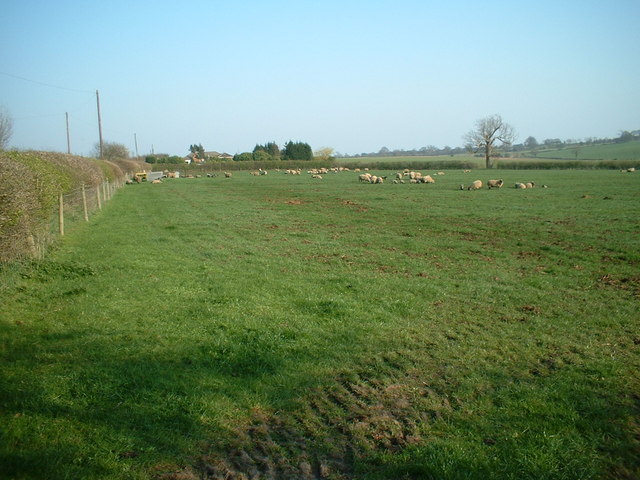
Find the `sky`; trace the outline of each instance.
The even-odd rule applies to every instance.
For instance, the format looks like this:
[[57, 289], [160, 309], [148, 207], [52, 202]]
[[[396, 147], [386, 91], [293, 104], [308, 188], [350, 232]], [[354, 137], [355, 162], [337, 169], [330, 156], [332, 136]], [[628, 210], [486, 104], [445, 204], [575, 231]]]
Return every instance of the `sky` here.
[[382, 149], [416, 149], [429, 145], [458, 147], [477, 120], [497, 113], [516, 130], [518, 144], [531, 135], [540, 142], [547, 138], [574, 139], [617, 137], [621, 131], [640, 128], [640, 0], [523, 0], [519, 1], [423, 0], [270, 0], [179, 1], [6, 0], [0, 16], [0, 108], [14, 120], [10, 148], [67, 152], [66, 114], [68, 114], [71, 152], [90, 156], [98, 142], [97, 95], [99, 91], [103, 140], [127, 145], [132, 155], [156, 153], [185, 156], [191, 144], [202, 144], [205, 150], [236, 154], [273, 140], [281, 146], [289, 140], [307, 142], [315, 151], [328, 146], [339, 153], [353, 155]]

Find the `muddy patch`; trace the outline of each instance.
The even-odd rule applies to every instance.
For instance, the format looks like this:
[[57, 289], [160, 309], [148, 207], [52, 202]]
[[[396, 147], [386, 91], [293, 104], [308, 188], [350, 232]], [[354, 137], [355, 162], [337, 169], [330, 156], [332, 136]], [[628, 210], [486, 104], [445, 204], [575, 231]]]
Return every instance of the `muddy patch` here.
[[446, 396], [440, 395], [425, 385], [417, 371], [413, 371], [403, 356], [391, 355], [380, 359], [381, 367], [388, 371], [409, 372], [391, 380], [382, 381], [363, 372], [338, 377], [332, 385], [312, 390], [293, 411], [283, 413], [258, 409], [254, 410], [248, 422], [234, 432], [235, 441], [228, 447], [226, 453], [204, 455], [193, 466], [164, 474], [161, 478], [165, 480], [183, 478], [190, 473], [194, 478], [239, 480], [256, 479], [301, 479], [310, 480], [333, 479], [352, 479], [354, 460], [368, 456], [375, 451], [395, 452], [422, 441], [419, 425], [439, 418], [451, 408]]

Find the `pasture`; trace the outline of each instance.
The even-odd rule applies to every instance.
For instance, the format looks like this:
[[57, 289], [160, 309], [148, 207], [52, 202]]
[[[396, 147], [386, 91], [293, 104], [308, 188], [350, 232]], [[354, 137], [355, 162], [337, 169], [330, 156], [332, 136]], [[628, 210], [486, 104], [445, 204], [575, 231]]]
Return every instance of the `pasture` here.
[[[240, 171], [230, 177], [175, 179], [162, 183], [125, 186], [91, 222], [75, 225], [44, 260], [3, 267], [0, 273], [0, 478], [325, 479], [607, 479], [640, 477], [640, 328], [640, 217], [640, 175], [608, 171], [450, 171], [430, 185], [390, 184], [391, 176], [384, 185], [360, 184], [355, 173], [327, 174], [322, 180], [273, 172], [259, 178]], [[468, 191], [457, 187], [489, 176], [505, 180], [503, 189]], [[550, 187], [516, 190], [513, 183], [530, 181]]]

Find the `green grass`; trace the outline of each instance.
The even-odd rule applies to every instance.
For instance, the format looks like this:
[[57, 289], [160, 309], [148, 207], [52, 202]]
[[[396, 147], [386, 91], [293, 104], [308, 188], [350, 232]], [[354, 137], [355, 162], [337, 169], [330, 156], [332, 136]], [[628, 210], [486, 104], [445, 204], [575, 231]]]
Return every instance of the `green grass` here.
[[640, 161], [640, 141], [630, 141], [632, 142], [589, 145], [569, 145], [561, 149], [545, 150], [541, 150], [535, 153], [536, 158], [562, 159], [573, 160], [635, 160]]
[[490, 177], [450, 170], [433, 185], [360, 184], [355, 173], [329, 174], [322, 181], [272, 172], [261, 178], [237, 171], [231, 179], [184, 179], [125, 187], [91, 222], [75, 226], [44, 261], [4, 267], [0, 274], [0, 478], [239, 478], [253, 474], [317, 478], [514, 478], [634, 478], [640, 475], [638, 443], [640, 240], [638, 175], [607, 171], [492, 171], [508, 185], [532, 180], [548, 189], [459, 191], [458, 184]]

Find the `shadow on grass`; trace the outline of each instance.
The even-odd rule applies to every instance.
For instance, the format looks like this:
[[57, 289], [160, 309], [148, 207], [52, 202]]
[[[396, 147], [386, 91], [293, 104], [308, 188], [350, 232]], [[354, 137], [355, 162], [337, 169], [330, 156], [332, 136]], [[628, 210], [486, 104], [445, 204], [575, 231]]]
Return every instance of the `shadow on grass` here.
[[227, 408], [237, 403], [241, 408], [247, 397], [247, 391], [255, 390], [264, 378], [280, 370], [287, 361], [286, 338], [264, 335], [257, 331], [248, 330], [216, 338], [204, 338], [196, 344], [172, 345], [164, 349], [154, 348], [154, 340], [133, 345], [125, 340], [99, 337], [88, 331], [71, 331], [60, 335], [33, 331], [24, 325], [17, 328], [0, 324], [0, 337], [11, 338], [1, 355], [9, 368], [0, 370], [1, 416], [0, 476], [11, 478], [94, 478], [115, 473], [133, 462], [151, 464], [161, 461], [177, 462], [197, 452], [196, 447], [212, 437], [221, 438], [225, 433], [218, 423], [216, 404]]

